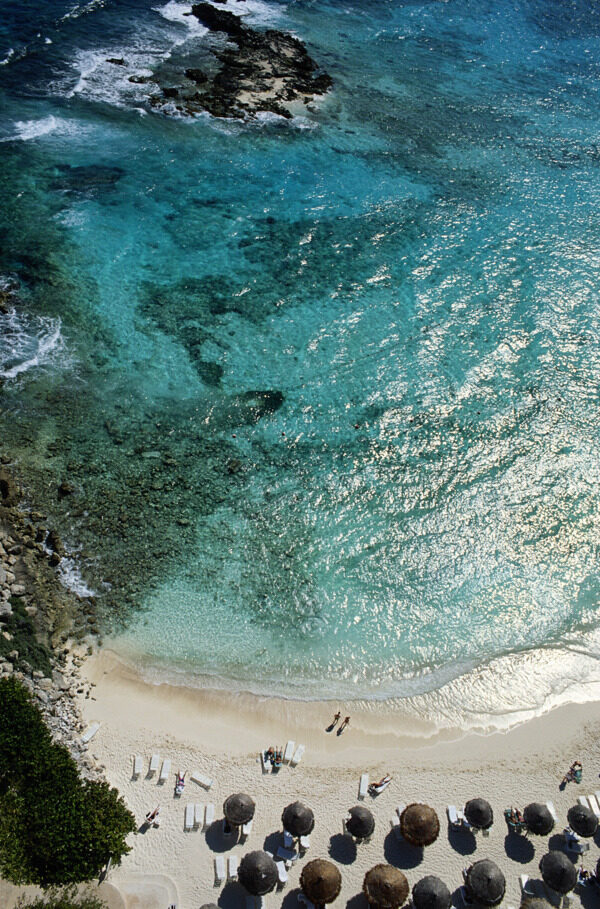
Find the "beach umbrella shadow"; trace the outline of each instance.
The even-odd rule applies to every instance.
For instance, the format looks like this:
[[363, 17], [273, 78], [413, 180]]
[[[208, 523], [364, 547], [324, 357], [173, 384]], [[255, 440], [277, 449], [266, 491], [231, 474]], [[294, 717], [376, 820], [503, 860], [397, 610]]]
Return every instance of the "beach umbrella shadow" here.
[[353, 896], [347, 901], [346, 905], [346, 909], [369, 909], [369, 904], [363, 892], [361, 892]]
[[403, 868], [412, 868], [416, 867], [423, 861], [424, 851], [422, 847], [413, 846], [404, 840], [399, 839], [394, 831], [390, 831], [384, 841], [384, 855], [387, 862], [391, 865]]
[[514, 861], [524, 864], [528, 863], [534, 858], [535, 850], [533, 843], [526, 837], [519, 835], [508, 833], [505, 837], [505, 850], [508, 857]]
[[331, 835], [329, 849], [328, 851], [330, 856], [336, 863], [349, 865], [354, 862], [357, 856], [357, 847], [351, 837], [340, 834]]
[[461, 855], [471, 855], [476, 851], [477, 843], [475, 836], [470, 832], [462, 830], [456, 830], [450, 827], [448, 831], [448, 840], [452, 849]]
[[298, 909], [299, 904], [298, 897], [301, 892], [300, 888], [296, 888], [287, 892], [281, 903], [281, 909]]
[[242, 885], [237, 882], [227, 882], [218, 897], [218, 906], [222, 909], [239, 909], [239, 907], [245, 905], [246, 893]]
[[276, 831], [266, 835], [263, 845], [263, 849], [275, 855], [279, 847], [283, 846], [283, 836], [281, 831]]
[[225, 852], [237, 844], [239, 833], [235, 827], [232, 835], [225, 837], [223, 833], [223, 822], [222, 819], [213, 822], [205, 833], [205, 838], [207, 845], [212, 852]]

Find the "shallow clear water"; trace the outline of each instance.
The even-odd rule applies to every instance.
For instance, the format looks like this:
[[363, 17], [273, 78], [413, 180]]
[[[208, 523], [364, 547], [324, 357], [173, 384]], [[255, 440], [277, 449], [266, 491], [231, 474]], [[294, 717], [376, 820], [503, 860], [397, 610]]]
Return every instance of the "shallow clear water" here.
[[[332, 94], [288, 123], [271, 116], [249, 123], [168, 118], [148, 108], [146, 87], [128, 82], [130, 74], [185, 66], [207, 54], [204, 29], [190, 26], [186, 3], [102, 0], [86, 4], [8, 4], [0, 33], [2, 273], [18, 287], [17, 308], [1, 318], [2, 434], [69, 545], [87, 583], [103, 596], [105, 628], [121, 629], [114, 646], [147, 666], [204, 680], [297, 696], [403, 696], [429, 690], [470, 673], [445, 691], [464, 718], [476, 702], [494, 714], [536, 706], [596, 676], [599, 605], [599, 376], [600, 18], [596, 6], [576, 0], [566, 21], [559, 3], [461, 2], [239, 2], [250, 22], [293, 30], [335, 80]], [[530, 669], [511, 695], [489, 667], [506, 658]], [[67, 477], [75, 495], [58, 500], [55, 487]]]

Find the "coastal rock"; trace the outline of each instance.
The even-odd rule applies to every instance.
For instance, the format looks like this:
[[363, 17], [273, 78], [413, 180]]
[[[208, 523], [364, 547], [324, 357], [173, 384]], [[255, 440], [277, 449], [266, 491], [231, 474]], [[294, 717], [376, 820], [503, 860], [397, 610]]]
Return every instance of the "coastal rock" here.
[[126, 66], [127, 64], [124, 58], [107, 58], [106, 62], [107, 62], [114, 65], [122, 66]]
[[64, 546], [61, 539], [59, 535], [55, 530], [51, 530], [48, 534], [46, 542], [48, 547], [54, 552], [61, 556], [65, 554]]
[[289, 104], [293, 102], [309, 103], [318, 95], [324, 94], [332, 85], [331, 77], [325, 73], [318, 73], [316, 63], [309, 55], [303, 43], [292, 35], [273, 29], [262, 31], [245, 26], [241, 18], [228, 10], [219, 8], [207, 2], [193, 4], [192, 13], [210, 31], [227, 35], [227, 45], [215, 49], [214, 56], [220, 67], [216, 72], [206, 72], [204, 68], [188, 66], [182, 75], [190, 82], [174, 87], [172, 66], [164, 71], [170, 82], [162, 85], [160, 69], [152, 78], [161, 87], [161, 94], [151, 96], [150, 102], [153, 107], [163, 107], [165, 100], [174, 101], [178, 113], [196, 114], [204, 110], [217, 117], [238, 118], [254, 117], [260, 112], [271, 112], [290, 119]]
[[67, 481], [62, 481], [58, 488], [58, 494], [59, 500], [67, 496], [72, 495], [75, 491], [74, 485]]
[[9, 507], [15, 506], [18, 502], [20, 497], [19, 490], [15, 481], [8, 471], [3, 468], [0, 468], [0, 499], [3, 505]]

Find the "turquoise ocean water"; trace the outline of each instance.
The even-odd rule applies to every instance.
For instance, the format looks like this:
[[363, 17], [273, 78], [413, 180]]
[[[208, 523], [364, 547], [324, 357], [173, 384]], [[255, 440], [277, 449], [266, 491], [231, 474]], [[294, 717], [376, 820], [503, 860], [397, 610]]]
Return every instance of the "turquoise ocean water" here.
[[[334, 81], [333, 92], [288, 122], [270, 115], [248, 122], [168, 117], [149, 108], [147, 87], [129, 82], [129, 75], [176, 71], [206, 58], [209, 38], [178, 0], [105, 0], [0, 3], [0, 271], [16, 302], [0, 318], [0, 434], [69, 549], [64, 581], [97, 594], [110, 644], [156, 676], [299, 697], [422, 698], [424, 713], [465, 724], [474, 714], [497, 720], [591, 693], [600, 676], [600, 399], [600, 11], [592, 2], [555, 0], [416, 1], [228, 0], [255, 27], [275, 26], [297, 34]], [[61, 499], [55, 489], [66, 479], [74, 491]]]

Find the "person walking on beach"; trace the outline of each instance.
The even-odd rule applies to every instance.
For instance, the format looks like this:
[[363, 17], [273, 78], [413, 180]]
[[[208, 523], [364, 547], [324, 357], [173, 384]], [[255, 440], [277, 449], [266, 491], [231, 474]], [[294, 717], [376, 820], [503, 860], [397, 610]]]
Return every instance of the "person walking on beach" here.
[[328, 726], [326, 731], [330, 732], [331, 730], [332, 732], [335, 727], [340, 720], [341, 714], [339, 710], [334, 716], [334, 717], [330, 725]]
[[346, 729], [349, 725], [350, 721], [350, 717], [346, 716], [337, 732], [337, 736], [341, 735], [345, 728]]

